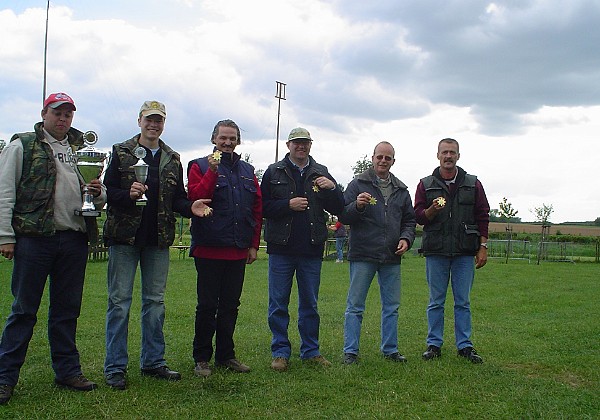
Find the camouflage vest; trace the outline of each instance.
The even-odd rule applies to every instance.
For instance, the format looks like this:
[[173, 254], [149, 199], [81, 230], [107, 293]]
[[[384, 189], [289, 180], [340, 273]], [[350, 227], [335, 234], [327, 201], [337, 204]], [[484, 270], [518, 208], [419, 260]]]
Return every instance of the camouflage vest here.
[[[158, 247], [163, 248], [171, 246], [174, 240], [176, 219], [173, 212], [172, 205], [179, 183], [184, 181], [180, 179], [180, 156], [160, 139], [161, 158], [159, 165], [159, 184], [157, 221], [158, 227]], [[107, 219], [104, 225], [104, 239], [112, 239], [118, 242], [133, 245], [135, 241], [135, 236], [141, 222], [143, 206], [132, 206], [127, 208], [109, 205], [107, 212]], [[120, 164], [119, 171], [121, 175], [120, 188], [128, 190], [136, 179], [132, 166], [139, 160], [133, 154], [134, 149], [138, 146], [139, 134], [126, 141], [113, 146], [113, 153], [118, 156]]]
[[[16, 236], [49, 236], [55, 234], [55, 229], [53, 217], [54, 201], [54, 190], [56, 179], [56, 168], [52, 150], [49, 144], [42, 141], [44, 137], [42, 129], [43, 124], [40, 122], [35, 124], [33, 132], [15, 134], [10, 141], [20, 139], [23, 146], [23, 166], [22, 175], [17, 187], [16, 201], [14, 206], [12, 224]], [[68, 140], [73, 148], [79, 148], [83, 143], [82, 133], [72, 127], [68, 133]]]

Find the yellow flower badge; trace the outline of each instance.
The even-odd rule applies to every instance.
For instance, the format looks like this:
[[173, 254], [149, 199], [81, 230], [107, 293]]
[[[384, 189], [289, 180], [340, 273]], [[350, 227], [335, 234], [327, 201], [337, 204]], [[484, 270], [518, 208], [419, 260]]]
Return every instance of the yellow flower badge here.
[[440, 197], [436, 199], [437, 204], [441, 207], [444, 207], [446, 203], [446, 202], [445, 198], [441, 197]]
[[222, 155], [222, 152], [218, 150], [212, 154], [213, 159], [219, 163], [220, 163]]
[[315, 184], [316, 185], [313, 185], [312, 189], [314, 192], [318, 192], [320, 191], [319, 187]]
[[370, 197], [369, 202], [370, 205], [376, 205], [377, 201], [378, 200], [374, 197]]
[[213, 210], [212, 208], [207, 206], [204, 210], [204, 212], [203, 210], [204, 216], [208, 216], [212, 215]]

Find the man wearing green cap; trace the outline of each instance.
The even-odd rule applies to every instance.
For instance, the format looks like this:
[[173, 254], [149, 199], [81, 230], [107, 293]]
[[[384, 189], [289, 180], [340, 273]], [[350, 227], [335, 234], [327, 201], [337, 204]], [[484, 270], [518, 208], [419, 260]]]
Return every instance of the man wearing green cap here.
[[319, 329], [320, 319], [317, 306], [323, 252], [328, 233], [326, 224], [327, 218], [325, 211], [337, 215], [343, 210], [344, 204], [343, 194], [326, 167], [317, 163], [310, 155], [312, 139], [308, 130], [299, 127], [291, 130], [286, 144], [289, 151], [282, 160], [269, 166], [262, 179], [263, 215], [266, 219], [265, 236], [269, 258], [269, 299], [268, 320], [272, 335], [271, 349], [273, 358], [271, 368], [280, 372], [287, 370], [291, 353], [291, 344], [288, 338], [289, 313], [288, 309], [294, 272], [297, 280], [299, 304], [298, 325], [301, 339], [300, 358], [325, 367], [332, 365], [319, 353]]

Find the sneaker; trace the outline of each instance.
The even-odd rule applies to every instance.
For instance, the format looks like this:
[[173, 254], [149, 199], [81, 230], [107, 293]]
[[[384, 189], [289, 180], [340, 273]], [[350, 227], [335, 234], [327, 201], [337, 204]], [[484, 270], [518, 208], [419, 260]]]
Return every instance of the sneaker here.
[[271, 368], [276, 371], [281, 372], [287, 371], [289, 363], [289, 359], [282, 357], [276, 357], [272, 359]]
[[125, 390], [127, 386], [125, 376], [126, 375], [122, 372], [115, 372], [117, 373], [107, 374], [105, 377], [105, 381], [108, 386], [114, 389], [119, 390]]
[[204, 378], [211, 376], [212, 372], [212, 370], [209, 365], [208, 362], [204, 361], [198, 361], [194, 369], [194, 374], [197, 376], [202, 377], [206, 377]]
[[9, 403], [8, 402], [12, 396], [14, 387], [10, 385], [6, 384], [0, 384], [0, 405], [5, 405], [3, 404]]
[[234, 359], [229, 359], [222, 362], [216, 362], [215, 365], [218, 366], [224, 367], [235, 372], [240, 373], [247, 373], [251, 371], [250, 367], [233, 358]]
[[177, 381], [181, 379], [181, 374], [175, 371], [171, 370], [165, 365], [159, 367], [150, 369], [146, 368], [141, 368], [141, 374], [144, 376], [150, 376], [155, 378], [168, 380], [173, 381]]
[[81, 374], [63, 380], [55, 379], [55, 384], [61, 387], [77, 391], [89, 391], [93, 390], [97, 388], [97, 384], [93, 382], [88, 380], [83, 374]]
[[401, 354], [399, 352], [395, 352], [390, 354], [384, 355], [384, 358], [391, 361], [396, 362], [402, 363], [406, 363], [407, 361], [406, 357], [405, 357]]
[[429, 345], [426, 351], [422, 354], [422, 358], [425, 360], [432, 360], [432, 359], [441, 357], [441, 348], [433, 345]]
[[331, 362], [330, 362], [321, 355], [320, 355], [310, 358], [304, 360], [306, 361], [324, 367], [328, 367], [332, 366]]
[[337, 258], [335, 262], [338, 263], [343, 263], [343, 260], [338, 259]]
[[475, 364], [479, 364], [484, 362], [483, 361], [482, 357], [477, 354], [476, 350], [472, 347], [466, 347], [458, 350], [458, 356], [463, 357]]
[[349, 365], [358, 363], [358, 357], [356, 354], [350, 353], [344, 353], [342, 363], [346, 365]]

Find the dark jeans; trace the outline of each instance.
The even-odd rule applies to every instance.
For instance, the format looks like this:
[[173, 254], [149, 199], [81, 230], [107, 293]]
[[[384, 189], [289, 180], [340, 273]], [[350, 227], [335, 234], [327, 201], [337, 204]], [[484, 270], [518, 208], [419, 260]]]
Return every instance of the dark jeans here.
[[11, 312], [7, 320], [0, 344], [0, 384], [16, 385], [37, 320], [37, 315], [47, 278], [50, 278], [49, 289], [48, 337], [53, 368], [57, 379], [62, 380], [81, 374], [79, 355], [76, 345], [76, 335], [77, 319], [80, 312], [88, 250], [86, 234], [72, 231], [61, 231], [50, 237], [19, 237], [16, 241], [11, 289], [14, 299]]
[[233, 336], [237, 319], [246, 265], [246, 260], [221, 260], [198, 258], [194, 258], [197, 272], [197, 289], [198, 303], [196, 308], [195, 327], [195, 335], [193, 345], [193, 355], [195, 362], [204, 361], [208, 362], [213, 354], [212, 340], [216, 332], [215, 361], [222, 362], [235, 357]]

